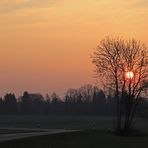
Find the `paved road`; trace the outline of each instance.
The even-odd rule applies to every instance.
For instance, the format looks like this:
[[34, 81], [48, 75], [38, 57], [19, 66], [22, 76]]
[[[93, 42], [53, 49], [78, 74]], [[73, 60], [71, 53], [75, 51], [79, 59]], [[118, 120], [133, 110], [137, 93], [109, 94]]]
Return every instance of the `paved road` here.
[[[39, 136], [48, 135], [61, 133], [72, 132], [78, 131], [76, 130], [70, 130], [54, 129], [38, 129], [22, 128], [0, 128], [1, 129], [16, 130], [21, 130], [25, 132], [26, 129], [27, 133], [22, 133], [6, 134], [0, 134], [0, 142], [8, 141], [13, 140], [21, 139], [29, 137]], [[27, 132], [30, 131], [29, 133]], [[35, 132], [32, 132], [33, 131]]]

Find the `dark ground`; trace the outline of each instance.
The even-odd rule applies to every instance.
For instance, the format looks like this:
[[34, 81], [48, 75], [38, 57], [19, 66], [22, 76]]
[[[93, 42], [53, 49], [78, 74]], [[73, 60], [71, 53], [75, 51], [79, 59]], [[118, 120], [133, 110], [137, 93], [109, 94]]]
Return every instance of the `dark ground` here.
[[[80, 132], [68, 133], [58, 134], [46, 136], [42, 136], [22, 139], [23, 140], [17, 140], [6, 142], [4, 142], [0, 143], [0, 148], [148, 148], [148, 138], [147, 134], [143, 135], [124, 137], [118, 136], [112, 133], [108, 132], [108, 128], [109, 129], [113, 128], [114, 123], [114, 119], [113, 118], [101, 117], [62, 117], [54, 116], [56, 117], [42, 116], [13, 116], [15, 117], [0, 116], [0, 127], [19, 127], [36, 128], [36, 125], [40, 123], [42, 129], [43, 128], [55, 128], [76, 129], [80, 129], [84, 130]], [[146, 133], [148, 133], [148, 120], [146, 119], [136, 119], [134, 126], [137, 129]], [[94, 124], [96, 130], [92, 130], [93, 126]], [[6, 133], [8, 132], [9, 133], [11, 131], [6, 131]]]
[[44, 136], [28, 138], [20, 140], [11, 141], [2, 143], [0, 143], [0, 147], [3, 148], [147, 148], [148, 146], [148, 138], [147, 136], [135, 137], [123, 137], [117, 136], [112, 134], [107, 131], [102, 130], [96, 131], [98, 130], [88, 130], [90, 131], [77, 132], [73, 133], [69, 133], [57, 134], [48, 136]]

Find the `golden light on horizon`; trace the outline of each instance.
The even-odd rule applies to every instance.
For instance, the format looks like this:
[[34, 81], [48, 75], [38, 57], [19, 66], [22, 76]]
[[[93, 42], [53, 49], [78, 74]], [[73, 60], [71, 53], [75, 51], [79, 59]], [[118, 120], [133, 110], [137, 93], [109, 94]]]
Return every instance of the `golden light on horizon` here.
[[[0, 68], [1, 66], [0, 81], [1, 85], [0, 90], [0, 96], [2, 96], [8, 92], [14, 92], [19, 95], [26, 90], [33, 92], [40, 92], [44, 94], [52, 92], [56, 92], [62, 96], [68, 88], [77, 88], [86, 83], [94, 84], [96, 82], [94, 78], [93, 67], [90, 56], [92, 54], [93, 50], [98, 44], [100, 40], [106, 36], [129, 38], [135, 38], [143, 41], [147, 43], [148, 41], [147, 35], [148, 31], [147, 27], [148, 25], [148, 1], [144, 0], [132, 0], [128, 1], [118, 0], [80, 0], [76, 1], [68, 0], [1, 0], [0, 3], [0, 56]], [[125, 72], [124, 76], [128, 79]], [[135, 79], [137, 74], [134, 75]]]
[[131, 71], [130, 71], [126, 73], [126, 77], [129, 79], [132, 79], [134, 77], [134, 73]]

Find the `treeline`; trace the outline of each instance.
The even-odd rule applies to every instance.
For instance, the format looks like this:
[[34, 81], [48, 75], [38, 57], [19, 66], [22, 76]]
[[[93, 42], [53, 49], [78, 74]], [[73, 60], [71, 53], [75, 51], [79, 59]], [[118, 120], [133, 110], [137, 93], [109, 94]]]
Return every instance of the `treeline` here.
[[[55, 92], [51, 96], [47, 95], [44, 97], [40, 94], [32, 94], [28, 92], [27, 91], [23, 93], [23, 95], [17, 98], [16, 98], [15, 94], [10, 93], [6, 94], [3, 98], [0, 98], [0, 114], [5, 115], [15, 114], [18, 115], [71, 115], [82, 115], [107, 116], [111, 116], [115, 115], [116, 103], [116, 99], [110, 95], [106, 96], [104, 92], [96, 87], [88, 84], [89, 85], [85, 85], [78, 89], [68, 89], [68, 90], [65, 94], [64, 98], [60, 98]], [[148, 105], [145, 101], [142, 106], [147, 109]]]

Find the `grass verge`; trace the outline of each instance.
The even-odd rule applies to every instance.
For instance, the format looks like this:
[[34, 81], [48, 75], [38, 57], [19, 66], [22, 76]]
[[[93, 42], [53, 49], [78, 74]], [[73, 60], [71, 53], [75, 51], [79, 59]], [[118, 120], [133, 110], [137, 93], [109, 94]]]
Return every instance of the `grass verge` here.
[[42, 136], [27, 138], [24, 139], [11, 141], [5, 142], [0, 143], [0, 147], [3, 148], [120, 148], [147, 148], [148, 146], [148, 138], [147, 136], [141, 137], [143, 136], [133, 137], [123, 137], [117, 136], [112, 134], [107, 131], [101, 130], [91, 130], [87, 131], [79, 132], [68, 133], [56, 134], [54, 135]]

